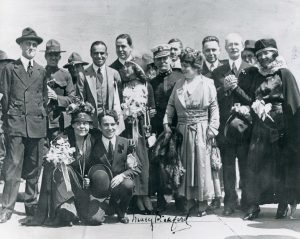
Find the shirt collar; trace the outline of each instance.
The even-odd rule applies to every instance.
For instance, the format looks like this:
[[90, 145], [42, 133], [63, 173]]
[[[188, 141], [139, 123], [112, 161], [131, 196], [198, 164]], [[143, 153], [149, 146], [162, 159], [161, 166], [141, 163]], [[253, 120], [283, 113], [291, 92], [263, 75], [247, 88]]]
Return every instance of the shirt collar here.
[[108, 151], [109, 143], [110, 140], [112, 144], [113, 145], [113, 149], [115, 149], [116, 137], [115, 135], [112, 139], [109, 139], [102, 135], [102, 141], [104, 145], [106, 150]]
[[176, 68], [181, 69], [181, 63], [180, 59], [177, 59], [174, 63], [174, 60], [171, 64], [172, 68]]
[[209, 63], [209, 62], [205, 60], [206, 65], [209, 70], [210, 70], [212, 64], [213, 66], [213, 70], [217, 68], [219, 64], [219, 60], [218, 59], [213, 63]]
[[20, 56], [22, 57], [20, 58], [23, 65], [26, 71], [27, 71], [28, 65], [29, 65], [29, 61], [31, 61], [31, 65], [33, 66], [33, 60], [32, 59], [30, 60], [24, 57], [24, 56]]
[[97, 73], [98, 69], [100, 68], [101, 73], [103, 73], [105, 68], [105, 64], [104, 64], [100, 67], [97, 66], [93, 63], [92, 65], [95, 72]]
[[132, 61], [133, 60], [133, 56], [131, 55], [125, 60], [118, 58], [118, 59], [122, 65], [124, 65], [126, 61]]
[[237, 69], [238, 71], [241, 65], [242, 61], [241, 57], [240, 59], [239, 57], [238, 59], [234, 61], [230, 59], [229, 60], [230, 69], [232, 70], [232, 66], [233, 62], [234, 62]]

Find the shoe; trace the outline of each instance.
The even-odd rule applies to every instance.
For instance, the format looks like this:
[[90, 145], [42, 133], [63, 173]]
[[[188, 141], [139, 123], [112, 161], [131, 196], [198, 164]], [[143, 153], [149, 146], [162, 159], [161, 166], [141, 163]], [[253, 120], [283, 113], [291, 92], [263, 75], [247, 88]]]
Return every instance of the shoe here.
[[254, 206], [250, 207], [250, 208], [248, 212], [243, 218], [243, 220], [253, 220], [257, 218], [259, 213], [260, 213], [260, 207], [258, 206]]
[[221, 199], [219, 198], [214, 198], [209, 206], [209, 209], [214, 210], [215, 209], [219, 209], [221, 206]]
[[229, 216], [235, 212], [235, 210], [233, 208], [229, 207], [225, 207], [223, 213], [221, 213], [225, 216]]
[[43, 224], [42, 222], [37, 220], [33, 218], [31, 218], [21, 223], [22, 226], [42, 226]]
[[123, 223], [124, 224], [128, 224], [129, 222], [129, 221], [128, 217], [124, 216], [125, 217], [118, 217], [119, 222]]
[[9, 221], [12, 215], [12, 211], [6, 209], [2, 209], [2, 211], [0, 213], [0, 223], [4, 223], [8, 221], [8, 219]]
[[282, 219], [287, 217], [288, 209], [289, 211], [288, 204], [284, 203], [279, 203], [278, 206], [276, 216], [275, 218], [278, 219]]
[[197, 217], [202, 217], [207, 215], [206, 211], [199, 211], [198, 210]]

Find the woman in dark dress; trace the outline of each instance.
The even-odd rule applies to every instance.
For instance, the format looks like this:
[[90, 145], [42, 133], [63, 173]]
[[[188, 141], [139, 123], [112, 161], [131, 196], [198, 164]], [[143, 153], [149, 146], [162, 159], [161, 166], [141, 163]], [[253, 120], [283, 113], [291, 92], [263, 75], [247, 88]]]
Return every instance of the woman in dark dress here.
[[294, 167], [299, 170], [299, 125], [299, 119], [300, 93], [294, 77], [291, 72], [287, 69], [284, 60], [278, 54], [277, 46], [275, 40], [271, 39], [261, 39], [255, 43], [255, 50], [259, 65], [258, 68], [254, 67], [249, 68], [245, 71], [244, 76], [249, 78], [247, 82], [250, 82], [252, 95], [253, 124], [252, 135], [249, 149], [248, 158], [246, 185], [246, 197], [250, 208], [244, 218], [246, 220], [252, 220], [256, 218], [260, 211], [259, 205], [263, 204], [278, 203], [278, 207], [276, 217], [277, 219], [286, 217], [288, 209], [288, 202], [295, 201], [295, 188], [288, 188], [289, 182], [294, 180], [294, 185], [298, 176], [293, 171]]
[[91, 167], [95, 164], [92, 159], [92, 151], [95, 144], [100, 135], [98, 131], [91, 128], [92, 120], [91, 116], [94, 109], [89, 103], [78, 102], [69, 106], [72, 112], [72, 117], [71, 126], [67, 128], [64, 134], [58, 136], [51, 144], [56, 146], [62, 142], [67, 142], [70, 146], [76, 148], [73, 157], [75, 160], [66, 166], [66, 172], [68, 176], [63, 175], [63, 168], [54, 164], [50, 159], [51, 148], [43, 165], [44, 167], [41, 189], [37, 211], [33, 219], [24, 223], [25, 225], [34, 226], [42, 225], [51, 226], [70, 226], [75, 222], [80, 220], [86, 224], [101, 224], [104, 219], [104, 212], [100, 206], [100, 202], [91, 197], [90, 184], [90, 180], [87, 176]]

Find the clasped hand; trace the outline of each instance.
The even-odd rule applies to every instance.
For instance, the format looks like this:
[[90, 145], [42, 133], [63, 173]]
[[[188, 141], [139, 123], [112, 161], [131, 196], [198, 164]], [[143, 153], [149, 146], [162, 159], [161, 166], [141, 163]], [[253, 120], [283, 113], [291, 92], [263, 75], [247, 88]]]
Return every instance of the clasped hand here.
[[225, 91], [233, 89], [237, 87], [237, 85], [238, 81], [236, 76], [233, 75], [229, 75], [225, 77], [224, 82], [224, 89]]

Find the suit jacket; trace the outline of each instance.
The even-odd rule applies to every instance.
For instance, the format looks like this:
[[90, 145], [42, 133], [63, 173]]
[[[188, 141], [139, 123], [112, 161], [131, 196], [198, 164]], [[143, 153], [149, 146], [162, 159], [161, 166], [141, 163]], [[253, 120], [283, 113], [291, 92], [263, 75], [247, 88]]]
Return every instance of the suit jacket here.
[[[212, 73], [208, 68], [205, 62], [204, 61], [202, 69], [201, 74], [209, 78], [212, 78]], [[217, 68], [227, 63], [229, 61], [227, 60], [220, 60], [219, 59]]]
[[[224, 129], [226, 122], [229, 117], [231, 113], [231, 109], [235, 102], [236, 103], [242, 103], [240, 98], [244, 96], [246, 97], [246, 95], [242, 87], [240, 87], [241, 83], [242, 82], [238, 81], [238, 87], [233, 90], [231, 94], [227, 95], [225, 94], [224, 87], [224, 81], [225, 77], [233, 73], [231, 69], [228, 60], [228, 62], [217, 68], [212, 72], [212, 78], [214, 81], [217, 91], [217, 97], [219, 105], [220, 115], [220, 123], [219, 132], [220, 132], [218, 136], [219, 140], [220, 141], [224, 142], [225, 138], [224, 137]], [[244, 74], [243, 70], [249, 67], [251, 67], [251, 65], [243, 61], [242, 62], [240, 67], [238, 70], [238, 79], [241, 79], [240, 74]]]
[[[94, 70], [92, 65], [90, 65], [85, 71], [85, 79], [83, 89], [83, 95], [84, 101], [86, 101], [92, 104], [94, 108], [97, 109], [97, 101], [96, 80], [96, 73]], [[107, 96], [106, 109], [112, 110], [113, 108], [115, 99], [114, 99], [115, 94], [115, 90], [117, 86], [117, 84], [122, 81], [121, 80], [119, 73], [115, 70], [110, 67], [106, 67], [106, 73], [108, 88]], [[94, 127], [98, 128], [98, 120], [97, 115], [102, 112], [97, 112], [97, 110], [96, 109], [93, 115], [93, 123]]]
[[142, 166], [139, 160], [136, 155], [134, 155], [137, 160], [137, 166], [134, 168], [129, 168], [127, 165], [127, 155], [130, 153], [129, 140], [125, 138], [118, 136], [116, 136], [116, 141], [112, 164], [111, 165], [106, 155], [107, 155], [108, 152], [106, 150], [101, 138], [98, 140], [94, 148], [93, 155], [93, 164], [97, 164], [98, 163], [106, 165], [107, 167], [111, 169], [113, 176], [115, 176], [122, 173], [126, 176], [131, 178], [132, 179], [136, 176], [141, 173], [141, 170]]
[[47, 84], [45, 74], [45, 69], [34, 61], [33, 63], [32, 74], [30, 77], [26, 71], [20, 59], [19, 59], [14, 62], [7, 64], [3, 70], [1, 76], [1, 84], [0, 91], [3, 95], [2, 103], [4, 118], [5, 129], [8, 135], [35, 138], [42, 138], [46, 136], [46, 131], [47, 127], [46, 123], [47, 115], [46, 110], [47, 100]]

